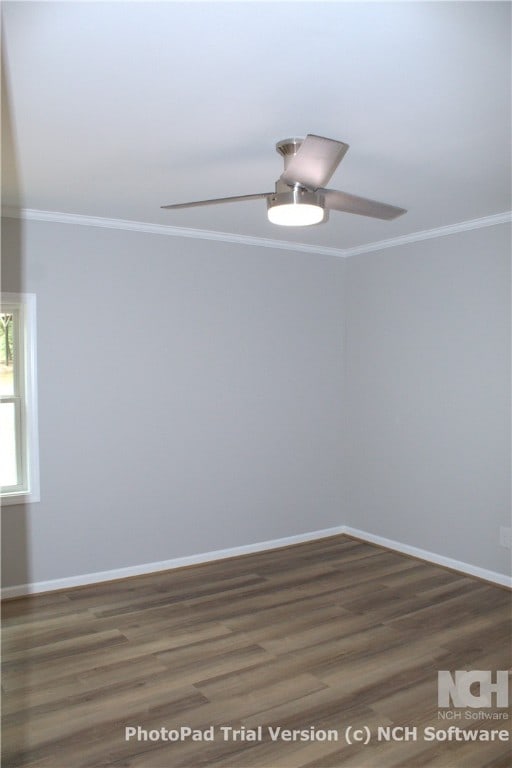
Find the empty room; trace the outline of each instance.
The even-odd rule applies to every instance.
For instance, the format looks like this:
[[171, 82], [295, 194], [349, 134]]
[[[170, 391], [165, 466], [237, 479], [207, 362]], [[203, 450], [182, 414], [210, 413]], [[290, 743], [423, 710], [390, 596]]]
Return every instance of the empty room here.
[[0, 452], [2, 565], [2, 767], [23, 768], [509, 768], [511, 757], [511, 210], [511, 4], [507, 2], [176, 1], [146, 2], [22, 2], [2, 1], [2, 255], [0, 326]]

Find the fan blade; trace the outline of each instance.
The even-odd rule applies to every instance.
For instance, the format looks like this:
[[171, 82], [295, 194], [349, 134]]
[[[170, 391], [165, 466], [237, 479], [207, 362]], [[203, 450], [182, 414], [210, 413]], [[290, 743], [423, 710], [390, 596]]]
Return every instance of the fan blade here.
[[297, 152], [289, 161], [281, 177], [282, 181], [291, 186], [297, 183], [307, 188], [314, 190], [325, 185], [329, 180], [349, 148], [348, 144], [319, 136], [308, 134], [300, 146]]
[[214, 204], [225, 203], [266, 198], [271, 196], [275, 193], [267, 192], [269, 193], [260, 193], [248, 195], [236, 196], [205, 200], [176, 204], [161, 206], [162, 209], [177, 209], [204, 206]]
[[365, 198], [360, 197], [337, 190], [324, 189], [319, 191], [324, 195], [325, 203], [325, 207], [334, 210], [367, 216], [385, 220], [391, 220], [405, 213], [406, 210], [380, 202]]

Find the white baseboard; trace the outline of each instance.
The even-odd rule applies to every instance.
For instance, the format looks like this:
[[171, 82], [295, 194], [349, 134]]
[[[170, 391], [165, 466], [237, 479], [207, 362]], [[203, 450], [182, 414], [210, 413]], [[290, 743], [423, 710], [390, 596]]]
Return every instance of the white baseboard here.
[[345, 533], [345, 525], [252, 544], [245, 545], [167, 560], [120, 568], [106, 571], [91, 573], [56, 579], [11, 586], [2, 588], [1, 593], [2, 599], [8, 599], [27, 595], [66, 589], [162, 571], [170, 570], [186, 566], [204, 563], [282, 547]]
[[463, 574], [473, 576], [486, 581], [492, 582], [505, 587], [512, 588], [512, 578], [504, 574], [486, 569], [461, 561], [418, 548], [414, 546], [388, 539], [384, 537], [353, 528], [349, 526], [344, 526], [344, 533], [350, 536], [393, 550], [463, 573]]
[[344, 534], [448, 568], [452, 570], [503, 586], [512, 588], [512, 578], [500, 573], [492, 571], [377, 535], [343, 525], [335, 527], [247, 545], [139, 565], [45, 581], [22, 584], [2, 588], [1, 593], [2, 599], [16, 598], [27, 595], [66, 589], [162, 571], [279, 548], [336, 535]]

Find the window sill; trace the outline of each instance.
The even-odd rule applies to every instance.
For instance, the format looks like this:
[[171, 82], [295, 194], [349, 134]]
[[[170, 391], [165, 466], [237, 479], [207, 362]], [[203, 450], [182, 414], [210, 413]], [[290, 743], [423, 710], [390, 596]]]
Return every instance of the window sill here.
[[0, 495], [0, 503], [1, 507], [13, 505], [20, 505], [40, 502], [40, 496], [38, 492], [18, 491], [20, 492], [7, 493]]

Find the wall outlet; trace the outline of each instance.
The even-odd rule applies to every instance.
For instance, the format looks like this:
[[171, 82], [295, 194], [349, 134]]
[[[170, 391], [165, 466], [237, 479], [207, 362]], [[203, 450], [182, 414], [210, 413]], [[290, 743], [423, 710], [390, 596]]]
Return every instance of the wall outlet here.
[[500, 526], [500, 535], [499, 540], [501, 546], [511, 549], [512, 547], [512, 528], [508, 527]]

